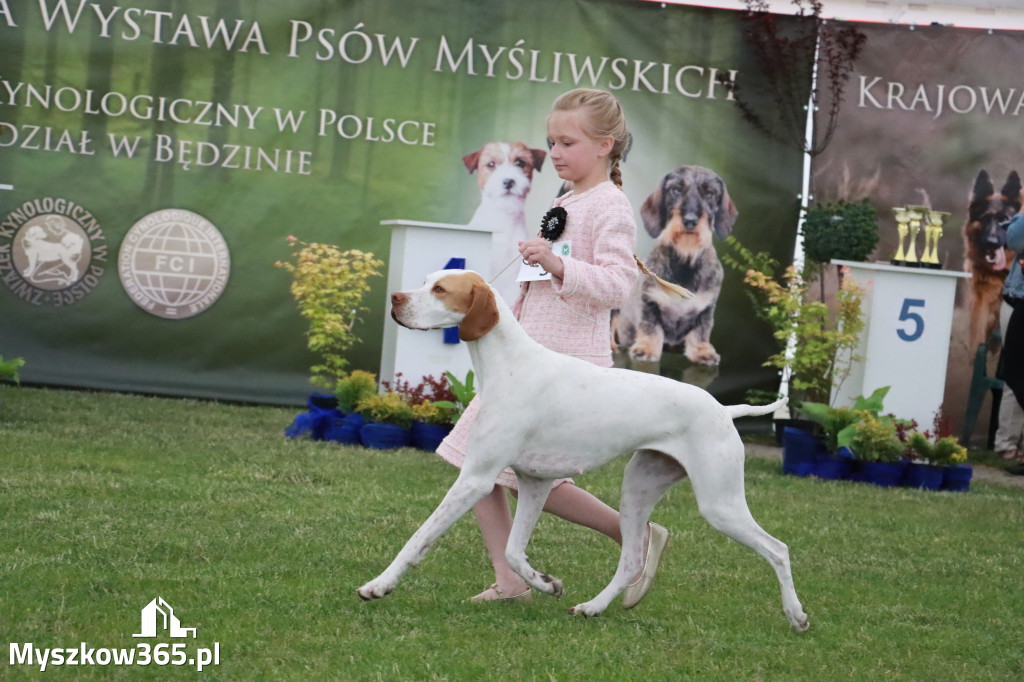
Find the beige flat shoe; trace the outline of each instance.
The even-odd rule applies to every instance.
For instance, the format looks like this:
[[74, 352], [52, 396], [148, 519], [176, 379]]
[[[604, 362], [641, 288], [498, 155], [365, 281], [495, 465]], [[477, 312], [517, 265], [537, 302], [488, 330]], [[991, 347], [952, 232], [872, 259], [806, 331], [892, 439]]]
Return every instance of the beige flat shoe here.
[[[513, 595], [506, 596], [501, 588], [495, 582], [481, 593], [467, 600], [474, 603], [479, 603], [491, 601], [530, 601], [532, 589], [528, 586], [523, 592]], [[490, 592], [497, 596], [489, 596]]]
[[628, 609], [635, 607], [644, 597], [651, 586], [660, 561], [660, 557], [669, 539], [669, 532], [663, 527], [653, 522], [649, 524], [650, 530], [647, 552], [643, 568], [639, 576], [623, 590], [623, 608]]

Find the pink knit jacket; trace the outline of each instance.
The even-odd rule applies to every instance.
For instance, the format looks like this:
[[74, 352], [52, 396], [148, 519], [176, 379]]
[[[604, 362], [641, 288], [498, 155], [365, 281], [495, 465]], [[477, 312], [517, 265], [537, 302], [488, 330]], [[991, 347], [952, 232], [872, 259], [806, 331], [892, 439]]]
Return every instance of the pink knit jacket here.
[[[513, 313], [531, 337], [549, 349], [584, 359], [600, 366], [611, 366], [610, 311], [624, 304], [639, 273], [633, 257], [636, 243], [636, 227], [631, 206], [623, 193], [610, 180], [578, 195], [569, 193], [555, 200], [554, 205], [565, 207], [567, 214], [567, 225], [559, 241], [571, 240], [572, 258], [563, 258], [564, 278], [521, 284], [521, 293], [513, 305]], [[469, 431], [479, 407], [478, 399], [474, 399], [436, 451], [443, 459], [460, 468], [464, 460]], [[515, 490], [518, 486], [514, 472], [507, 467], [498, 477], [496, 483]], [[573, 481], [559, 478], [554, 485]]]
[[611, 366], [610, 311], [621, 306], [628, 296], [639, 273], [633, 257], [636, 248], [637, 230], [632, 208], [624, 193], [609, 180], [579, 195], [571, 192], [556, 199], [552, 205], [565, 207], [568, 223], [559, 241], [571, 241], [572, 258], [564, 258], [564, 278], [521, 284], [521, 294], [512, 307], [520, 323], [531, 337], [551, 350], [581, 358], [602, 366]]

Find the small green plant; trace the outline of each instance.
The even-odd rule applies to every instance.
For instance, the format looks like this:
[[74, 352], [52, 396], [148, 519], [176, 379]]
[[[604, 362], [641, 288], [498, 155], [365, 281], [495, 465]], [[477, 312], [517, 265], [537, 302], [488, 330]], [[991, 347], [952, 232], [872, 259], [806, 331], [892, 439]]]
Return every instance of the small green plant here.
[[25, 362], [23, 358], [15, 358], [6, 362], [0, 354], [0, 379], [6, 379], [20, 384], [19, 368], [23, 366]]
[[830, 452], [835, 452], [841, 447], [850, 447], [857, 423], [865, 413], [878, 417], [883, 409], [883, 400], [891, 388], [887, 386], [876, 389], [869, 397], [859, 396], [851, 407], [832, 407], [826, 403], [804, 402], [799, 406], [800, 415], [820, 425], [825, 437], [826, 444]]
[[[865, 290], [854, 280], [847, 280], [836, 294], [836, 324], [831, 325], [829, 306], [821, 301], [809, 300], [807, 296], [808, 283], [792, 265], [784, 271], [781, 283], [767, 273], [752, 269], [746, 271], [744, 281], [754, 289], [762, 300], [764, 317], [773, 328], [773, 334], [781, 349], [763, 364], [790, 372], [790, 385], [795, 397], [814, 402], [830, 403], [832, 395], [849, 376], [855, 363], [862, 359], [855, 353], [864, 324], [860, 309]], [[786, 351], [791, 337], [794, 341], [792, 353]]]
[[342, 251], [335, 245], [302, 242], [290, 235], [287, 240], [293, 249], [292, 259], [285, 261], [278, 261], [274, 264], [292, 275], [290, 290], [299, 307], [301, 315], [309, 324], [307, 335], [309, 349], [320, 356], [321, 361], [311, 367], [311, 382], [330, 390], [345, 376], [348, 362], [343, 354], [359, 340], [352, 330], [359, 314], [368, 310], [360, 304], [369, 287], [368, 278], [380, 275], [383, 262], [375, 258], [373, 254], [357, 250]]
[[412, 408], [415, 420], [424, 423], [445, 426], [452, 425], [457, 418], [458, 414], [458, 410], [454, 407], [447, 407], [429, 400], [425, 400], [412, 406]]
[[445, 374], [448, 380], [448, 385], [450, 390], [455, 396], [455, 401], [435, 401], [436, 404], [444, 408], [454, 409], [456, 413], [456, 417], [454, 421], [463, 413], [476, 394], [474, 387], [474, 374], [472, 370], [468, 370], [465, 382], [460, 381], [450, 372], [446, 371]]
[[343, 412], [352, 412], [360, 401], [377, 394], [377, 382], [374, 374], [361, 370], [355, 370], [346, 376], [338, 380], [334, 388], [334, 394], [337, 400], [339, 409]]
[[363, 399], [356, 404], [356, 411], [363, 415], [369, 423], [389, 423], [408, 428], [414, 420], [413, 409], [400, 394], [392, 392], [379, 393]]
[[936, 465], [948, 465], [964, 463], [967, 459], [967, 449], [959, 444], [958, 440], [952, 436], [943, 437], [934, 442], [926, 435], [917, 431], [912, 431], [907, 439], [913, 460], [921, 459]]
[[854, 426], [850, 447], [856, 458], [862, 460], [888, 462], [898, 461], [902, 458], [905, 446], [899, 439], [895, 422], [888, 416], [879, 417], [865, 412]]

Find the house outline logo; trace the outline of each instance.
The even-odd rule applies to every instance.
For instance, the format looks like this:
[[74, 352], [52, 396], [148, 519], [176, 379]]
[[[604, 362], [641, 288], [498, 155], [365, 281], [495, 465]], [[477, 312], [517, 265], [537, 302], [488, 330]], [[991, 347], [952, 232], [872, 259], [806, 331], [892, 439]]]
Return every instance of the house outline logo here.
[[141, 611], [141, 633], [132, 635], [137, 638], [157, 636], [158, 626], [162, 620], [162, 629], [168, 631], [169, 637], [186, 638], [191, 633], [192, 639], [196, 637], [196, 628], [182, 628], [179, 619], [174, 615], [173, 608], [161, 597], [157, 597], [147, 604]]

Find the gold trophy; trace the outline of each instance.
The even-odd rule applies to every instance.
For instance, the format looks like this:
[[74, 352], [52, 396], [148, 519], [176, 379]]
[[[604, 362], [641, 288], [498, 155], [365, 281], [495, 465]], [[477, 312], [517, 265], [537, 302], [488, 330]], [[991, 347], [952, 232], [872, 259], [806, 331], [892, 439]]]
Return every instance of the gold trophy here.
[[934, 269], [941, 269], [941, 264], [938, 257], [937, 245], [939, 240], [943, 234], [943, 226], [945, 221], [951, 214], [948, 212], [929, 210], [927, 213], [927, 224], [925, 228], [926, 240], [925, 253], [922, 259], [923, 266]]
[[904, 207], [894, 207], [892, 210], [897, 221], [899, 241], [898, 249], [894, 257], [890, 262], [894, 265], [905, 265], [906, 258], [904, 248], [904, 240], [909, 231], [908, 225], [910, 220], [909, 211]]
[[929, 209], [923, 206], [906, 206], [909, 219], [909, 240], [905, 260], [905, 264], [910, 267], [922, 267], [917, 255], [916, 240], [918, 234], [921, 230], [923, 220], [927, 214]]

